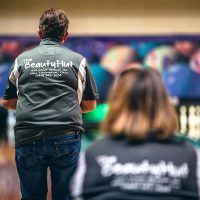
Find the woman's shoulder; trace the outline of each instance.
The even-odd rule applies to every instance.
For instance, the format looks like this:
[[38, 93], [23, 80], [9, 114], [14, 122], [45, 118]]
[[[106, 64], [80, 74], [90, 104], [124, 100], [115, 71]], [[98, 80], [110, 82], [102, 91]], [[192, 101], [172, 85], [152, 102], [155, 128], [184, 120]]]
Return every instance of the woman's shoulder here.
[[188, 155], [196, 155], [199, 151], [200, 153], [199, 147], [186, 138], [179, 136], [175, 135], [165, 140], [160, 140], [150, 139], [139, 141], [134, 140], [132, 141], [127, 140], [122, 134], [121, 136], [115, 137], [106, 136], [103, 138], [95, 142], [86, 150], [86, 154], [92, 155], [101, 153], [101, 154], [105, 153], [107, 154], [115, 152], [116, 153], [120, 151], [122, 152], [125, 151], [138, 150], [138, 151], [142, 149], [151, 149], [150, 152], [155, 150], [151, 150], [153, 149], [160, 149], [161, 152], [164, 151], [174, 150], [176, 154], [176, 152], [180, 152], [184, 153], [184, 152]]
[[181, 148], [183, 148], [189, 151], [198, 151], [200, 149], [196, 142], [192, 140], [184, 135], [178, 134], [179, 135], [174, 135], [170, 140], [171, 144], [173, 144]]
[[100, 149], [107, 147], [111, 145], [114, 146], [112, 145], [116, 145], [117, 138], [116, 140], [115, 138], [108, 136], [104, 136], [104, 137], [94, 142], [87, 150], [88, 151], [93, 151], [95, 148], [95, 150]]
[[121, 137], [115, 137], [107, 136], [106, 134], [106, 136], [96, 141], [91, 145], [87, 148], [86, 153], [86, 155], [95, 155], [99, 154], [108, 153], [108, 154], [114, 152], [118, 149], [122, 149], [126, 148], [126, 142], [125, 138], [120, 136]]

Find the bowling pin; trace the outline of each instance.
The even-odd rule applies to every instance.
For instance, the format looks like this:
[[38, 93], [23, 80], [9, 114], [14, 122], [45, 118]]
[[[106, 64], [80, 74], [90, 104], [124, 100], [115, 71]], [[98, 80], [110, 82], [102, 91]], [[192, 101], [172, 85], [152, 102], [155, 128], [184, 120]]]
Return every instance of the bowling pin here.
[[189, 113], [188, 111], [189, 116], [188, 117], [188, 121], [189, 127], [188, 134], [190, 138], [195, 139], [196, 129], [196, 113], [195, 106], [190, 106], [189, 109]]
[[180, 109], [180, 133], [186, 134], [187, 132], [187, 110], [186, 106], [181, 106]]

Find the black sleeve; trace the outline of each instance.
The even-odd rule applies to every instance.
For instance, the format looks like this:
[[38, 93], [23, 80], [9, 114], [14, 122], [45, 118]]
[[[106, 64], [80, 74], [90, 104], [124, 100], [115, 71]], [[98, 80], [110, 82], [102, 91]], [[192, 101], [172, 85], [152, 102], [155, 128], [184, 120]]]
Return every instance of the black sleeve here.
[[7, 84], [4, 95], [4, 99], [7, 100], [15, 98], [17, 98], [17, 89], [15, 84], [14, 84], [16, 81], [14, 73], [15, 72], [14, 65], [15, 67], [15, 63], [14, 61], [11, 67], [8, 79]]
[[82, 100], [94, 100], [99, 99], [99, 95], [97, 89], [96, 84], [90, 69], [88, 65], [88, 63], [85, 68], [86, 74], [86, 79], [85, 88], [83, 93], [83, 97]]
[[7, 86], [5, 91], [4, 98], [5, 100], [14, 99], [12, 98], [17, 98], [17, 89], [15, 85], [9, 80], [8, 81]]

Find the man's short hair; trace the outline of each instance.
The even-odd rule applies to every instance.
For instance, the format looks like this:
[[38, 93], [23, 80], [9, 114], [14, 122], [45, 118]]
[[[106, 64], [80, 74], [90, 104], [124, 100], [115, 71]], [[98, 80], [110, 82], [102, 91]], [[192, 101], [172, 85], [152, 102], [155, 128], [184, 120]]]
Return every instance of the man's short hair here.
[[39, 24], [39, 28], [43, 36], [43, 38], [53, 38], [57, 39], [62, 40], [62, 38], [67, 31], [68, 29], [69, 21], [67, 17], [66, 16], [64, 11], [60, 9], [56, 9], [50, 8], [43, 12], [43, 13], [41, 17], [40, 18]]

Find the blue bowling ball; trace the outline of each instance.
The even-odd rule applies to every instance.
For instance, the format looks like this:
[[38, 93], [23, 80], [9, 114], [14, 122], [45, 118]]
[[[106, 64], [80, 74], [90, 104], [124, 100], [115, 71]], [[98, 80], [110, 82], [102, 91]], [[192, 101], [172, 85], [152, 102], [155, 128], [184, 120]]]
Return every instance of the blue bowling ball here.
[[145, 56], [153, 49], [159, 45], [158, 43], [154, 42], [134, 42], [130, 43], [130, 45], [136, 52], [138, 56], [142, 59], [144, 59]]
[[194, 77], [194, 74], [190, 67], [187, 64], [183, 63], [180, 63], [172, 65], [169, 68], [163, 71], [162, 76], [164, 84], [170, 96], [174, 97], [183, 98], [188, 98], [190, 91], [192, 87], [192, 81]]
[[0, 98], [3, 98], [5, 91], [6, 87], [9, 74], [11, 65], [11, 63], [3, 63], [1, 64], [0, 65]]
[[199, 88], [200, 84], [200, 74], [199, 74], [195, 72], [191, 69], [192, 71], [192, 76], [191, 87], [188, 92], [188, 98], [200, 98], [200, 86]]
[[114, 75], [113, 75], [99, 64], [95, 63], [94, 63], [90, 65], [90, 68], [96, 82], [96, 83], [100, 98], [99, 100], [100, 102], [104, 102], [107, 98], [108, 94], [114, 79]]

